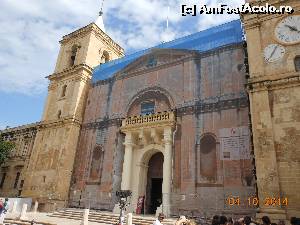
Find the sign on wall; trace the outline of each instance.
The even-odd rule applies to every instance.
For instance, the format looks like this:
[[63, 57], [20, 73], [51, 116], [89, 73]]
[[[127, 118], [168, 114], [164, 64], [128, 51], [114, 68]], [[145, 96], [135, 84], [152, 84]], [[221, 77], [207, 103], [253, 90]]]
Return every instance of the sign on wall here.
[[250, 159], [250, 137], [249, 128], [246, 126], [242, 126], [240, 127], [236, 127], [219, 129], [220, 145], [220, 159], [223, 160], [235, 160], [246, 159]]

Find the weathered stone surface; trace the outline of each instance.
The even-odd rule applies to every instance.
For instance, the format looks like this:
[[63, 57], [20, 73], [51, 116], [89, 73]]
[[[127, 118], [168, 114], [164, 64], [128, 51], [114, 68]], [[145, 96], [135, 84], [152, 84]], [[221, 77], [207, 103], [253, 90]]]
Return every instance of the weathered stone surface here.
[[[299, 196], [300, 182], [299, 169], [300, 171], [299, 148], [299, 134], [300, 130], [299, 115], [300, 94], [299, 81], [299, 71], [296, 71], [294, 61], [300, 50], [300, 43], [289, 44], [280, 42], [275, 36], [274, 30], [278, 23], [286, 16], [264, 15], [244, 15], [243, 18], [248, 45], [250, 76], [248, 82], [248, 86], [250, 99], [253, 137], [257, 179], [258, 195], [260, 199], [260, 217], [267, 214], [276, 220], [280, 219], [288, 219], [292, 216], [300, 216], [300, 211]], [[274, 43], [282, 45], [285, 49], [285, 55], [278, 61], [271, 63], [265, 61], [263, 57], [264, 48], [268, 45]], [[300, 2], [291, 0], [281, 1], [269, 0], [271, 1], [265, 1], [277, 7], [281, 5], [287, 5], [292, 6], [298, 16], [300, 9]], [[264, 204], [266, 198], [284, 198], [288, 197], [288, 206], [277, 204], [272, 205]]]
[[[197, 198], [189, 197], [195, 193], [206, 198], [204, 202], [209, 201], [218, 204], [218, 210], [226, 209], [230, 213], [230, 208], [224, 202], [224, 196], [237, 189], [235, 193], [245, 199], [254, 194], [251, 159], [238, 154], [237, 159], [223, 160], [220, 151], [220, 129], [230, 128], [248, 127], [248, 113], [246, 93], [244, 88], [245, 80], [245, 74], [238, 66], [243, 64], [244, 56], [242, 45], [235, 45], [222, 48], [208, 53], [198, 54], [189, 51], [166, 50], [155, 51], [148, 56], [142, 57], [125, 69], [127, 76], [120, 76], [125, 71], [121, 71], [111, 79], [106, 82], [97, 83], [89, 91], [83, 121], [83, 128], [80, 135], [73, 177], [76, 182], [72, 186], [76, 193], [85, 192], [90, 192], [95, 202], [94, 207], [112, 209], [110, 202], [115, 202], [112, 191], [120, 189], [124, 147], [120, 147], [120, 136], [118, 132], [120, 125], [116, 119], [140, 114], [142, 102], [151, 101], [155, 102], [155, 112], [173, 110], [177, 111], [176, 126], [174, 134], [173, 150], [172, 193], [171, 197], [173, 214], [183, 207], [205, 209], [205, 204]], [[91, 161], [91, 153], [97, 144], [101, 144], [104, 149], [104, 156], [103, 167], [106, 175], [101, 174], [101, 182], [92, 187], [88, 180]], [[216, 142], [213, 158], [209, 157], [203, 161], [207, 166], [201, 165], [201, 139], [206, 135], [212, 135]], [[152, 68], [143, 67], [143, 60], [150, 56], [165, 62], [163, 66], [158, 64]], [[209, 168], [210, 165], [214, 165], [215, 174], [213, 178], [208, 178], [203, 175], [208, 173], [201, 172], [201, 168]], [[182, 60], [176, 58], [176, 63], [168, 58], [171, 51], [184, 55]], [[189, 206], [181, 199], [180, 195], [187, 195]], [[214, 213], [213, 204], [208, 211]], [[248, 142], [248, 155], [250, 155], [250, 146]], [[209, 192], [213, 186], [215, 192]], [[224, 188], [229, 188], [225, 194]], [[215, 197], [219, 196], [217, 203]], [[102, 199], [99, 198], [101, 192]]]
[[2, 185], [0, 189], [1, 196], [16, 197], [22, 195], [23, 186], [24, 182], [27, 178], [25, 174], [28, 167], [30, 155], [31, 155], [36, 136], [38, 123], [34, 123], [14, 128], [10, 128], [0, 131], [0, 135], [1, 134], [5, 140], [13, 142], [15, 145], [15, 147], [10, 155], [8, 160], [1, 167], [0, 174], [0, 181]]

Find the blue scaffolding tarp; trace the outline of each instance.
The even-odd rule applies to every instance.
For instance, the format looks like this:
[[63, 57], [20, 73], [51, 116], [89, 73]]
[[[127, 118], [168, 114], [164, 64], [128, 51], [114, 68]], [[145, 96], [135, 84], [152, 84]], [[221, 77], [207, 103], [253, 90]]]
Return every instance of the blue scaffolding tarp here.
[[92, 82], [96, 82], [100, 80], [104, 80], [111, 77], [116, 73], [138, 58], [148, 53], [153, 49], [161, 48], [170, 49], [179, 49], [196, 50], [200, 52], [204, 52], [230, 44], [239, 43], [243, 41], [243, 35], [242, 28], [240, 20], [234, 20], [234, 21], [224, 24], [202, 31], [168, 42], [160, 44], [151, 48], [140, 51], [106, 63], [97, 66], [94, 70], [93, 75]]

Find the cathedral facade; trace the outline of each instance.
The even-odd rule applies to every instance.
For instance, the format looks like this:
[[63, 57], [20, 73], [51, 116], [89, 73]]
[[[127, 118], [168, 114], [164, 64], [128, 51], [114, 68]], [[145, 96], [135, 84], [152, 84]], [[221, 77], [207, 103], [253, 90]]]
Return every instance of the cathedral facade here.
[[[299, 151], [287, 142], [287, 134], [295, 145], [299, 139], [299, 113], [296, 108], [299, 103], [299, 71], [297, 66], [300, 44], [296, 41], [287, 45], [285, 58], [274, 63], [263, 61], [262, 47], [275, 41], [260, 32], [272, 23], [273, 29], [286, 17], [245, 15], [242, 19], [247, 38], [245, 43], [241, 21], [237, 20], [147, 49], [124, 57], [124, 50], [105, 33], [101, 23], [93, 23], [63, 37], [55, 71], [48, 78], [50, 82], [47, 101], [42, 120], [30, 128], [34, 134], [26, 165], [13, 164], [14, 156], [1, 168], [2, 179], [0, 186], [2, 195], [29, 197], [39, 201], [41, 211], [60, 206], [83, 207], [114, 211], [118, 209], [116, 190], [132, 190], [128, 211], [152, 214], [161, 211], [168, 215], [174, 215], [190, 213], [201, 215], [223, 214], [234, 215], [255, 214], [257, 205], [252, 202], [254, 198], [289, 198], [289, 205], [266, 205], [260, 202], [259, 215], [271, 215], [285, 219], [300, 212], [296, 190], [299, 185], [299, 161], [296, 156]], [[16, 129], [23, 138], [26, 129], [21, 127], [2, 131], [2, 135], [8, 140], [14, 140]], [[299, 4], [294, 1], [286, 1], [298, 12]], [[14, 183], [18, 191], [4, 192]], [[8, 171], [17, 179], [6, 179]], [[293, 169], [297, 175], [286, 174]], [[299, 13], [292, 17], [298, 20]], [[277, 72], [282, 75], [273, 75]]]

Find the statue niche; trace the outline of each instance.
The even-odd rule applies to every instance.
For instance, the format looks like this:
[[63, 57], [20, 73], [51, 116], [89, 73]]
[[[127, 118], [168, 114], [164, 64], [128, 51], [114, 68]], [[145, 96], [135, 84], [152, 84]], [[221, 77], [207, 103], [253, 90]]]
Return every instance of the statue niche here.
[[103, 158], [103, 148], [100, 146], [96, 146], [93, 151], [91, 160], [90, 169], [89, 177], [89, 181], [96, 182], [100, 182], [102, 170]]

